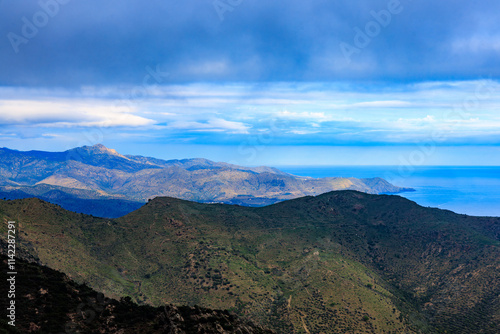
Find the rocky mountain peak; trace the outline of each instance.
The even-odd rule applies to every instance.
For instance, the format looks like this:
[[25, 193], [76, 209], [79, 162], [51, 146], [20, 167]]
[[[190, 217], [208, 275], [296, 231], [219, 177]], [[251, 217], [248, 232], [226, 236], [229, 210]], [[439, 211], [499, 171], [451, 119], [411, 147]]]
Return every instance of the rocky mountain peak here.
[[85, 146], [79, 147], [71, 150], [69, 151], [74, 151], [83, 156], [95, 156], [99, 155], [100, 156], [105, 155], [117, 157], [129, 160], [128, 158], [121, 154], [116, 151], [116, 150], [108, 148], [102, 144], [99, 144], [101, 143], [90, 146]]
[[96, 144], [92, 146], [83, 146], [82, 149], [85, 149], [94, 153], [108, 154], [115, 155], [123, 156], [116, 151], [117, 150], [107, 148], [107, 147], [101, 144]]

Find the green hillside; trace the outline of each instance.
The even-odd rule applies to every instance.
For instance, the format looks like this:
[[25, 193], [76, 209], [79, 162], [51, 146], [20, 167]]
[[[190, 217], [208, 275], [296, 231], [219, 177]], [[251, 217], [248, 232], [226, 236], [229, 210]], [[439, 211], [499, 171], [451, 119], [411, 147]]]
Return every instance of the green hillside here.
[[[158, 307], [136, 305], [128, 298], [123, 298], [119, 301], [108, 298], [86, 286], [77, 284], [70, 280], [63, 274], [49, 268], [17, 259], [16, 268], [18, 273], [16, 281], [16, 296], [15, 300], [16, 312], [15, 326], [11, 326], [6, 322], [12, 320], [3, 317], [0, 321], [0, 332], [5, 333], [61, 333], [114, 334], [118, 333], [127, 334], [147, 333], [156, 334], [170, 333], [187, 334], [195, 334], [199, 333], [214, 334], [246, 333], [251, 334], [273, 334], [271, 330], [266, 330], [248, 321], [243, 321], [230, 312], [194, 307], [166, 305]], [[0, 291], [2, 297], [7, 296], [7, 285], [1, 284]], [[7, 256], [0, 254], [0, 262], [7, 267]]]
[[170, 303], [232, 310], [280, 333], [495, 333], [500, 330], [500, 289], [499, 218], [469, 217], [442, 210], [425, 208], [398, 196], [371, 195], [354, 191], [338, 191], [314, 197], [305, 197], [259, 208], [197, 203], [171, 198], [156, 198], [141, 208], [119, 219], [103, 219], [73, 213], [36, 199], [0, 202], [0, 214], [3, 220], [16, 220], [19, 224], [19, 247], [48, 266], [66, 273], [78, 282], [83, 282], [111, 297], [131, 296], [137, 302], [157, 306]]

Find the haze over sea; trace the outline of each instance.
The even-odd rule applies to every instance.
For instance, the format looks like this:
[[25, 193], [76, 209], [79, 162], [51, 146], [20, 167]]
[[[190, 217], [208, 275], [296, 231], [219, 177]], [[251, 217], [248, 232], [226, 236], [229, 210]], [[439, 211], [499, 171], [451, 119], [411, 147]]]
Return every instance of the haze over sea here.
[[407, 192], [399, 194], [423, 206], [434, 207], [451, 210], [457, 213], [479, 216], [500, 216], [500, 167], [492, 166], [420, 166], [416, 167], [410, 166], [281, 166], [281, 170], [295, 175], [317, 177], [353, 177], [362, 178], [381, 177], [398, 186], [415, 188], [416, 192]]

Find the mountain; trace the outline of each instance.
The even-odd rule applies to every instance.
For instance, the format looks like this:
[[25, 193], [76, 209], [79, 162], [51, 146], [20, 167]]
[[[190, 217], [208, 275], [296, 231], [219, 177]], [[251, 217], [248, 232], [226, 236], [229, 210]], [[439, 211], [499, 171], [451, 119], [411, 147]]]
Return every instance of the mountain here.
[[[500, 218], [459, 215], [449, 211], [422, 207], [411, 201], [395, 195], [373, 195], [355, 191], [334, 191], [314, 197], [309, 196], [262, 207], [247, 207], [219, 204], [205, 204], [164, 197], [156, 198], [134, 212], [117, 219], [106, 219], [77, 214], [37, 199], [0, 201], [0, 219], [18, 221], [17, 246], [22, 257], [36, 259], [43, 264], [66, 273], [71, 279], [86, 283], [111, 298], [129, 296], [138, 303], [157, 307], [167, 303], [229, 310], [279, 333], [496, 333], [500, 332]], [[0, 236], [4, 239], [6, 225], [0, 226]]]
[[[243, 321], [230, 312], [196, 307], [165, 305], [160, 307], [140, 306], [134, 303], [128, 298], [123, 298], [119, 301], [108, 298], [85, 285], [76, 284], [65, 275], [52, 269], [22, 260], [17, 260], [16, 293], [15, 303], [16, 309], [15, 327], [8, 325], [9, 318], [3, 317], [0, 321], [0, 328], [4, 329], [3, 333], [66, 333], [110, 334], [165, 333], [194, 334], [198, 333], [217, 334], [241, 333], [258, 334], [274, 333], [248, 321]], [[2, 284], [0, 290], [3, 299], [8, 293], [8, 284]], [[0, 261], [7, 268], [7, 256], [1, 254]]]
[[[269, 205], [281, 201], [311, 195], [316, 195], [334, 190], [351, 189], [371, 193], [396, 193], [413, 189], [397, 187], [380, 178], [368, 179], [344, 178], [323, 178], [319, 179], [295, 176], [270, 167], [245, 167], [203, 159], [163, 160], [138, 156], [125, 156], [102, 145], [94, 145], [77, 148], [62, 152], [48, 152], [36, 151], [22, 152], [4, 148], [0, 148], [0, 195], [6, 199], [15, 199], [24, 194], [38, 197], [72, 210], [98, 216], [117, 217], [130, 212], [148, 200], [160, 196], [166, 196], [207, 203], [215, 202], [253, 206]], [[107, 212], [103, 209], [111, 202], [98, 203], [102, 200], [114, 200], [116, 204], [114, 211]], [[94, 204], [83, 203], [79, 205], [76, 199], [92, 200]]]
[[9, 200], [20, 199], [34, 197], [41, 199], [48, 202], [58, 204], [70, 211], [86, 213], [101, 217], [119, 217], [131, 212], [141, 207], [145, 203], [115, 198], [104, 198], [95, 192], [76, 189], [65, 188], [41, 184], [32, 187], [12, 188], [7, 188], [10, 190], [0, 191], [0, 199]]

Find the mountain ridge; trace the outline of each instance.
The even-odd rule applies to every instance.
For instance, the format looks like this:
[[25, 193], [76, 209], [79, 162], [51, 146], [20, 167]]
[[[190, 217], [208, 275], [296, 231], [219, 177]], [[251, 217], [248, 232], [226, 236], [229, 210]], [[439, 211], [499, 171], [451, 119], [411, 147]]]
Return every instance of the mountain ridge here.
[[[83, 198], [97, 200], [131, 201], [141, 203], [158, 196], [170, 196], [189, 200], [209, 203], [214, 202], [252, 206], [260, 206], [309, 195], [315, 195], [333, 190], [350, 189], [373, 193], [396, 193], [413, 189], [397, 187], [380, 178], [364, 179], [331, 177], [318, 179], [292, 175], [271, 167], [246, 167], [220, 162], [215, 162], [202, 158], [174, 160], [164, 160], [140, 156], [124, 155], [100, 144], [71, 149], [64, 152], [18, 151], [4, 148], [0, 149], [0, 192], [7, 194], [7, 198], [15, 198], [7, 193], [15, 190], [45, 198], [50, 198], [39, 191], [41, 185], [79, 198], [81, 191], [93, 191], [91, 199], [88, 192]], [[87, 210], [82, 206], [79, 212], [102, 215], [102, 211]], [[61, 196], [52, 203], [67, 206], [66, 200]], [[127, 212], [120, 211], [110, 217], [117, 217]]]
[[0, 218], [19, 221], [19, 247], [51, 267], [63, 271], [78, 281], [88, 282], [93, 288], [112, 297], [129, 296], [140, 303], [159, 305], [169, 302], [178, 305], [198, 304], [204, 307], [233, 310], [281, 333], [304, 333], [303, 325], [312, 333], [421, 333], [496, 333], [500, 324], [499, 271], [500, 219], [492, 217], [472, 217], [438, 209], [425, 208], [396, 195], [372, 195], [355, 191], [333, 191], [325, 194], [294, 199], [263, 207], [246, 207], [221, 204], [206, 204], [159, 196], [126, 216], [111, 220], [75, 214], [39, 200], [0, 201]]

